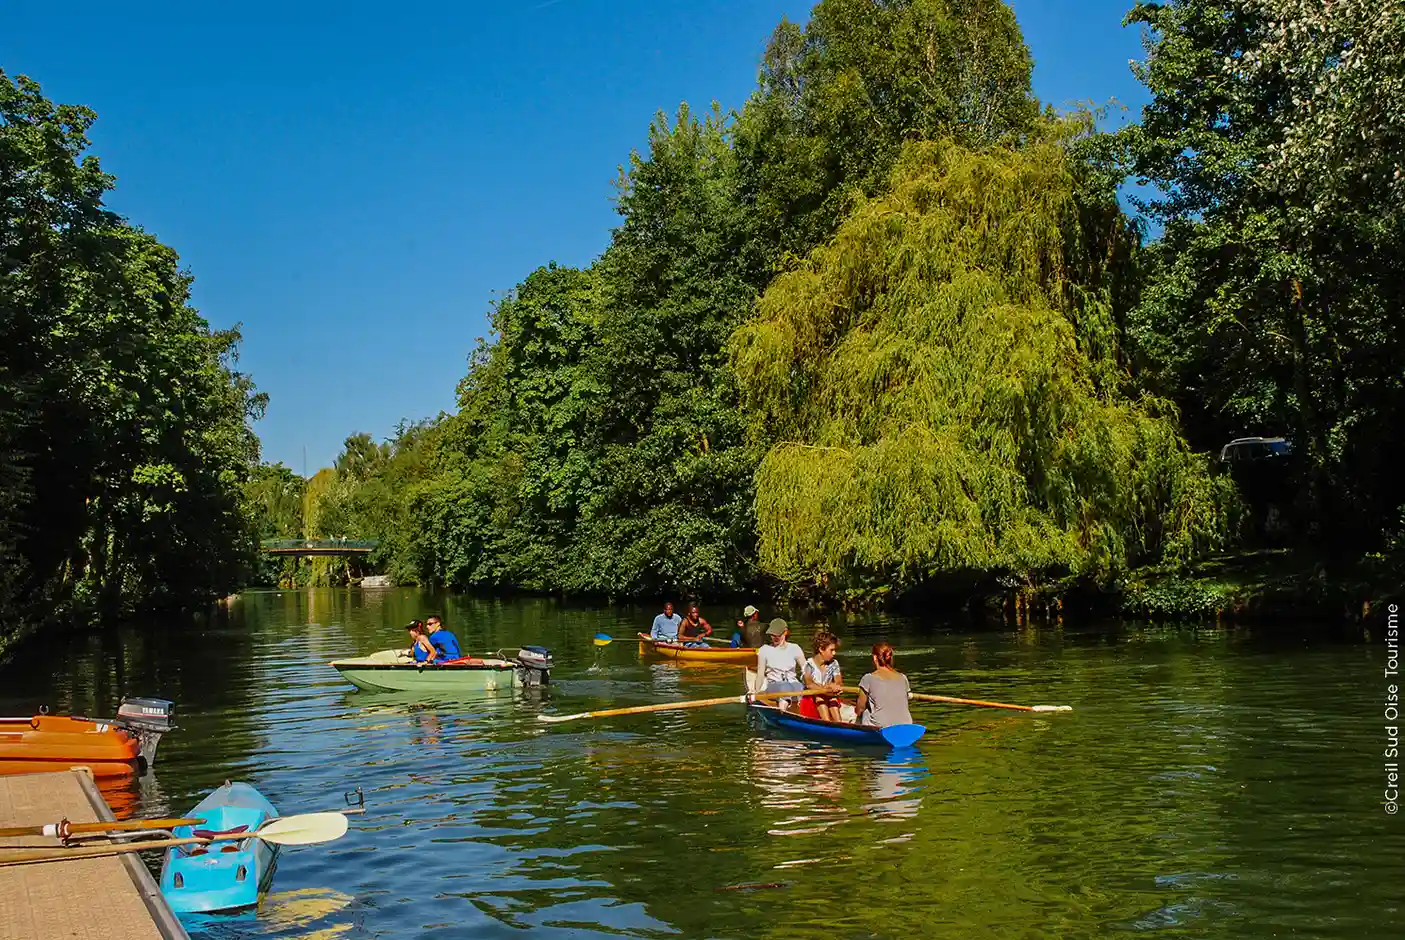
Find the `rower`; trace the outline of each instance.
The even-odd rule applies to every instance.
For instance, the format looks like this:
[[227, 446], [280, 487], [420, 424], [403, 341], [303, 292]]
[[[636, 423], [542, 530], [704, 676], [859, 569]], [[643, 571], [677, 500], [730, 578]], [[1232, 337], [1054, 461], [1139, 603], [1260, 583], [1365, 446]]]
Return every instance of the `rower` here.
[[438, 654], [437, 659], [444, 660], [452, 660], [461, 658], [462, 654], [457, 637], [452, 633], [443, 627], [440, 618], [436, 615], [431, 615], [426, 619], [425, 626], [426, 634], [428, 641], [432, 645]]
[[712, 633], [712, 626], [701, 616], [698, 604], [691, 604], [687, 610], [687, 614], [679, 625], [678, 632], [678, 640], [686, 646], [703, 647], [707, 645], [701, 640]]
[[[788, 623], [780, 618], [774, 618], [764, 632], [770, 644], [757, 650], [757, 672], [765, 682], [762, 692], [791, 691], [804, 691], [804, 686], [800, 678], [805, 659], [803, 652], [799, 646], [787, 641]], [[778, 708], [787, 709], [791, 700], [783, 699], [776, 702]]]
[[888, 642], [880, 642], [872, 647], [873, 672], [866, 674], [860, 682], [856, 707], [859, 724], [880, 727], [913, 723], [908, 704], [910, 687], [907, 677], [894, 668], [894, 650]]

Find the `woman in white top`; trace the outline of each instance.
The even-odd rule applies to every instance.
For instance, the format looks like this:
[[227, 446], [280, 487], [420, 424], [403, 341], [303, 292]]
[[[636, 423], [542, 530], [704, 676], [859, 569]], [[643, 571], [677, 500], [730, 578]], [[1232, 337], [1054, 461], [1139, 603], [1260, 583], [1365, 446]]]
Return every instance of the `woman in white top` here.
[[[758, 673], [764, 682], [761, 692], [789, 691], [804, 691], [804, 686], [800, 677], [806, 660], [800, 646], [786, 641], [788, 626], [785, 620], [778, 618], [772, 620], [765, 633], [769, 644], [757, 650]], [[783, 709], [788, 708], [790, 700], [784, 698], [776, 703]]]

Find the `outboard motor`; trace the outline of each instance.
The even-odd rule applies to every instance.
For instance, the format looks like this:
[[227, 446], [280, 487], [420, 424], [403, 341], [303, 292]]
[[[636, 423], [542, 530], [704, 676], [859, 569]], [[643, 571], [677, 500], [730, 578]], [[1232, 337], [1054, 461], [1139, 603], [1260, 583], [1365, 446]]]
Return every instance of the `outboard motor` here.
[[153, 698], [132, 697], [123, 699], [119, 706], [118, 713], [112, 723], [128, 732], [138, 739], [140, 747], [140, 773], [145, 774], [153, 764], [156, 750], [162, 735], [176, 727], [174, 720], [175, 705], [171, 701]]
[[553, 661], [549, 650], [539, 646], [527, 646], [519, 649], [517, 656], [517, 670], [520, 682], [525, 687], [545, 685], [549, 682], [549, 674]]

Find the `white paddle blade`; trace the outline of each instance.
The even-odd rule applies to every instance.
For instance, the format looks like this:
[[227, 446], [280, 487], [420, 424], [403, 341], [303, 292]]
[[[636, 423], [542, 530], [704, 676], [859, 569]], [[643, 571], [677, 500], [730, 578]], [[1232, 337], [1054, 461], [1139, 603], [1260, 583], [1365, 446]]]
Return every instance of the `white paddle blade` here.
[[275, 819], [259, 829], [254, 835], [258, 838], [278, 845], [302, 845], [328, 842], [339, 838], [347, 832], [349, 825], [346, 815], [336, 812], [324, 812], [298, 815]]
[[541, 714], [537, 715], [540, 721], [548, 723], [557, 723], [569, 721], [589, 716], [589, 713], [580, 713], [560, 716]]
[[1036, 705], [1031, 707], [1033, 712], [1058, 712], [1073, 711], [1072, 706], [1062, 705]]

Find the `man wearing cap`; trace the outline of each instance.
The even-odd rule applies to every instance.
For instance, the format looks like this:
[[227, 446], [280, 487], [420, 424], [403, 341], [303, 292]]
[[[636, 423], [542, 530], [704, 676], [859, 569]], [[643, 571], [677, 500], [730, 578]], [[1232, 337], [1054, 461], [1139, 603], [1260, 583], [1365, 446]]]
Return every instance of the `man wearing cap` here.
[[[776, 617], [764, 631], [769, 644], [757, 650], [757, 672], [764, 681], [762, 692], [791, 691], [804, 691], [804, 685], [800, 678], [804, 667], [805, 655], [798, 645], [787, 641], [788, 625], [785, 620]], [[788, 709], [791, 699], [777, 701], [779, 707]]]
[[743, 611], [743, 620], [737, 620], [733, 646], [743, 645], [749, 648], [759, 648], [766, 644], [764, 629], [760, 622], [758, 609], [752, 605], [747, 605]]

